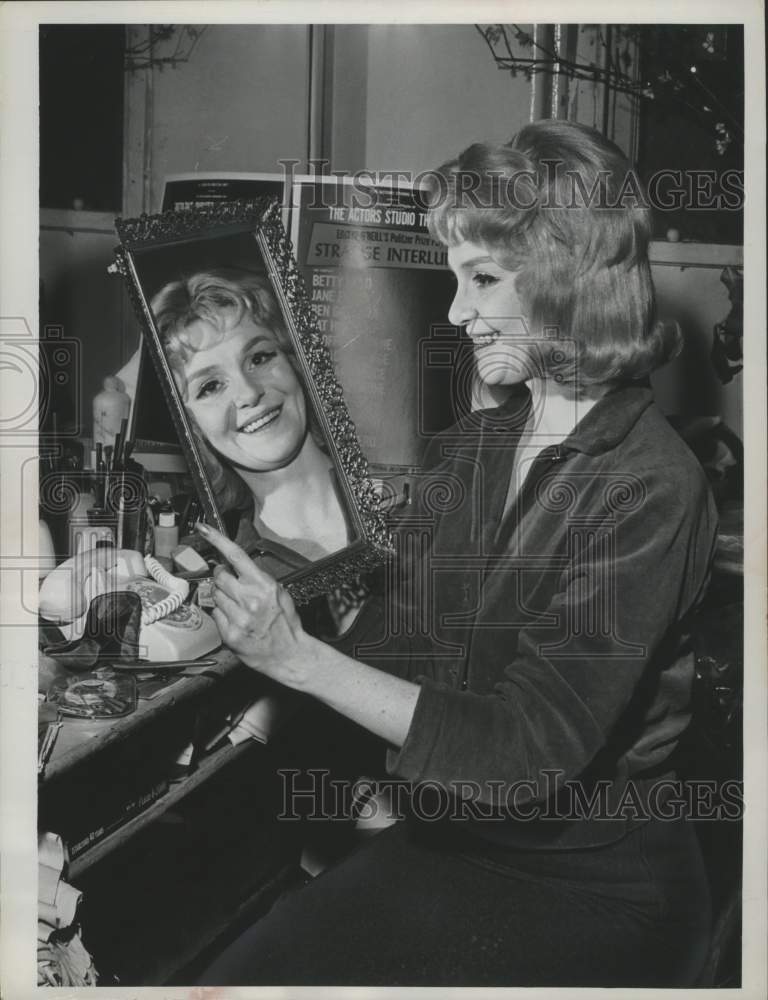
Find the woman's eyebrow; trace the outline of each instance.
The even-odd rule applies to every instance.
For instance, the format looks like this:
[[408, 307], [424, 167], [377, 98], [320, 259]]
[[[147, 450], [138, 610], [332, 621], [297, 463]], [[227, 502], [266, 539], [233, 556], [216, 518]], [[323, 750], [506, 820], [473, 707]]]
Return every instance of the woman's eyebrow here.
[[[241, 356], [257, 344], [266, 343], [272, 350], [275, 346], [269, 337], [262, 334], [257, 334], [248, 341], [243, 347], [241, 351]], [[187, 381], [192, 382], [216, 372], [222, 368], [219, 364], [215, 363], [198, 370], [192, 373], [187, 376]]]
[[187, 381], [192, 382], [209, 375], [220, 370], [220, 366], [217, 364], [212, 364], [196, 371], [187, 376]]
[[488, 255], [483, 256], [479, 256], [466, 261], [460, 264], [461, 269], [468, 269], [476, 266], [479, 264], [495, 263], [492, 257]]
[[246, 353], [252, 347], [256, 344], [264, 342], [271, 348], [275, 348], [276, 344], [270, 337], [263, 334], [257, 334], [249, 340], [243, 347], [241, 353], [242, 354]]

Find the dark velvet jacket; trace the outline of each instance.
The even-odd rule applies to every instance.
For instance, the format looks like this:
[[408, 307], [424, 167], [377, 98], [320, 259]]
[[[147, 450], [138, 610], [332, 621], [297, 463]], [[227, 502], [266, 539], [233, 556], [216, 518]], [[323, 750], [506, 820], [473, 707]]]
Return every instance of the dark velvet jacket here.
[[[433, 442], [430, 469], [416, 488], [417, 500], [397, 527], [398, 558], [390, 569], [383, 597], [368, 606], [339, 646], [359, 659], [420, 684], [420, 693], [405, 744], [387, 757], [390, 774], [413, 783], [433, 783], [478, 808], [458, 812], [479, 836], [511, 845], [556, 848], [590, 846], [612, 842], [643, 818], [659, 778], [668, 776], [676, 743], [689, 721], [694, 664], [688, 623], [706, 588], [716, 535], [716, 511], [701, 467], [655, 406], [650, 388], [633, 383], [614, 390], [597, 403], [562, 444], [542, 451], [529, 469], [516, 467], [515, 452], [531, 405], [527, 389], [518, 390], [503, 407], [475, 414]], [[525, 482], [506, 504], [511, 475]], [[600, 809], [583, 805], [597, 791]]]

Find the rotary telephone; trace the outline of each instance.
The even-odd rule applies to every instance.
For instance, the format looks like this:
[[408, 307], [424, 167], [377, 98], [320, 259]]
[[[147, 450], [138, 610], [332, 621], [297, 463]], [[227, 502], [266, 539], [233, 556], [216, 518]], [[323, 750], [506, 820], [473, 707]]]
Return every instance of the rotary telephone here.
[[41, 585], [38, 610], [43, 618], [56, 624], [67, 640], [76, 640], [82, 637], [90, 604], [94, 597], [107, 592], [130, 591], [138, 595], [142, 603], [141, 625], [138, 642], [143, 656], [150, 660], [171, 662], [181, 659], [195, 659], [210, 652], [222, 643], [214, 620], [196, 605], [184, 603], [189, 591], [189, 581], [170, 575], [153, 556], [144, 556], [133, 550], [100, 547], [81, 553], [66, 561], [46, 576]]

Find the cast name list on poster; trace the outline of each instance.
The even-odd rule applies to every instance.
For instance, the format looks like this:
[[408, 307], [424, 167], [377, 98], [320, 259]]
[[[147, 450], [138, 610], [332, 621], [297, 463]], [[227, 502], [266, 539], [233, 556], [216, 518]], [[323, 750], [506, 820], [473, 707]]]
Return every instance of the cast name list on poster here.
[[[348, 279], [347, 275], [332, 274], [315, 271], [312, 276], [312, 283], [311, 300], [317, 319], [317, 325], [320, 332], [325, 334], [329, 332], [329, 321], [339, 317], [338, 297]], [[367, 309], [365, 313], [360, 313], [359, 306], [357, 311], [360, 319], [370, 319], [373, 315], [373, 306], [370, 300], [366, 300]], [[367, 276], [361, 276], [366, 288], [370, 288], [372, 284], [371, 279]]]

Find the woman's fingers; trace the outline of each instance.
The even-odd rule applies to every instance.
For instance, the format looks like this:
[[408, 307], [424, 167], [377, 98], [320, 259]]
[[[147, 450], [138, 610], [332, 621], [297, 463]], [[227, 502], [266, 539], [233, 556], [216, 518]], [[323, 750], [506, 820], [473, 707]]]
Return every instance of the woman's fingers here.
[[301, 621], [292, 598], [282, 586], [278, 584], [277, 593], [277, 602], [279, 606], [292, 628], [301, 628]]
[[241, 589], [241, 585], [236, 577], [225, 568], [221, 566], [217, 566], [213, 575], [216, 588], [226, 593], [237, 601]]
[[221, 637], [225, 644], [229, 634], [230, 626], [229, 622], [226, 616], [218, 607], [214, 607], [211, 612], [212, 617], [219, 631]]
[[248, 622], [248, 614], [237, 599], [228, 595], [224, 590], [217, 586], [214, 590], [213, 597], [216, 607], [220, 609], [225, 615], [231, 624], [241, 628], [245, 628]]
[[196, 531], [202, 535], [227, 561], [237, 573], [241, 576], [253, 567], [253, 562], [243, 549], [233, 541], [227, 538], [220, 532], [210, 526], [198, 522], [195, 526]]
[[235, 574], [223, 567], [217, 567], [214, 573], [213, 601], [214, 605], [212, 615], [224, 643], [238, 655], [246, 664], [271, 676], [276, 676], [276, 665], [288, 663], [302, 634], [302, 625], [292, 600], [283, 587], [270, 576], [258, 569], [242, 548], [209, 526], [197, 524], [197, 529], [204, 538], [213, 545], [232, 568]]
[[245, 578], [249, 580], [266, 584], [272, 582], [272, 578], [267, 574], [257, 568], [253, 561], [241, 547], [210, 526], [198, 522], [194, 528], [221, 554], [235, 571], [241, 579]]

